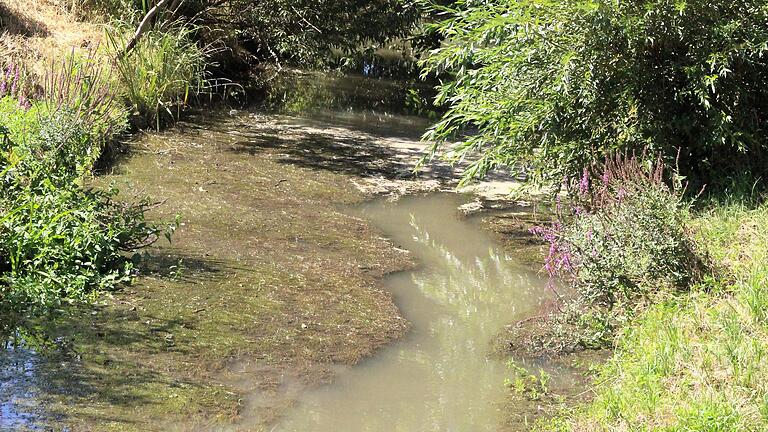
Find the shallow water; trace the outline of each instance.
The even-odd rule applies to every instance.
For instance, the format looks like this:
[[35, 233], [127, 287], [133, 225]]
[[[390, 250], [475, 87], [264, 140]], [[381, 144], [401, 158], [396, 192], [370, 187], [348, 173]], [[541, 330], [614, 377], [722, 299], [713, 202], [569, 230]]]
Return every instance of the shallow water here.
[[[372, 221], [399, 248], [410, 251], [420, 266], [418, 270], [390, 275], [385, 283], [411, 327], [408, 335], [358, 365], [342, 368], [332, 384], [307, 391], [297, 384], [295, 406], [272, 431], [496, 431], [506, 413], [504, 379], [510, 374], [503, 362], [489, 358], [490, 342], [509, 323], [533, 313], [545, 294], [544, 283], [535, 273], [511, 259], [474, 220], [460, 217], [456, 209], [473, 197], [454, 194], [408, 196], [396, 202], [377, 200], [353, 211], [357, 217]], [[288, 232], [286, 221], [264, 222], [253, 208], [285, 182], [295, 182], [323, 197], [322, 183], [296, 178], [296, 168], [345, 175], [334, 180], [345, 183], [367, 178], [409, 178], [424, 146], [418, 139], [430, 121], [391, 108], [403, 102], [393, 83], [347, 78], [325, 81], [308, 76], [301, 82], [312, 83], [308, 90], [282, 93], [283, 111], [203, 112], [173, 131], [146, 138], [159, 142], [134, 156], [128, 179], [162, 172], [152, 195], [174, 197], [175, 209], [191, 221], [184, 256], [190, 268], [200, 261], [199, 275], [239, 271], [248, 259], [269, 261], [268, 253], [237, 237], [253, 227], [230, 233], [220, 214], [272, 229], [270, 240], [280, 246], [284, 235], [299, 240], [308, 233]], [[69, 423], [67, 404], [76, 408], [72, 420], [81, 420], [82, 430], [105, 428], [104, 418], [114, 418], [113, 431], [135, 423], [135, 430], [143, 430], [148, 404], [158, 400], [135, 396], [152, 393], [175, 395], [164, 375], [133, 365], [132, 350], [151, 352], [160, 366], [174, 357], [173, 340], [181, 340], [207, 309], [195, 305], [190, 329], [170, 307], [185, 311], [186, 299], [169, 305], [168, 315], [152, 316], [135, 308], [74, 317], [73, 331], [91, 356], [83, 359], [73, 350], [71, 360], [48, 355], [46, 347], [32, 344], [0, 350], [0, 430], [46, 429], [47, 423]], [[220, 287], [227, 291], [252, 276], [235, 275], [231, 284], [217, 285], [205, 278], [213, 306]], [[258, 430], [262, 420], [256, 410], [242, 413], [244, 430]], [[159, 274], [156, 283], [181, 289], [183, 284], [202, 283], [191, 271], [189, 280], [171, 281]], [[151, 416], [151, 430], [194, 430], [185, 424], [172, 428]], [[444, 180], [454, 169], [438, 165], [429, 174]], [[222, 166], [217, 178], [194, 184], [192, 180]], [[259, 398], [238, 387], [246, 401]], [[255, 156], [270, 161], [270, 165], [254, 165]], [[145, 286], [137, 290], [166, 299]], [[165, 321], [177, 323], [164, 329], [158, 324]], [[51, 399], [60, 404], [48, 413]], [[60, 333], [60, 326], [54, 325], [53, 337]]]
[[409, 196], [395, 202], [380, 200], [364, 206], [360, 212], [381, 229], [397, 245], [412, 252], [420, 264], [417, 270], [392, 275], [386, 279], [386, 287], [393, 295], [404, 316], [413, 325], [407, 337], [387, 347], [372, 358], [339, 374], [334, 383], [308, 392], [301, 396], [296, 407], [274, 431], [494, 431], [499, 429], [505, 390], [503, 384], [508, 372], [502, 362], [488, 357], [491, 342], [505, 324], [532, 312], [543, 297], [545, 282], [505, 254], [478, 225], [457, 215], [457, 207], [465, 202], [467, 198], [453, 194], [436, 194], [425, 196]]

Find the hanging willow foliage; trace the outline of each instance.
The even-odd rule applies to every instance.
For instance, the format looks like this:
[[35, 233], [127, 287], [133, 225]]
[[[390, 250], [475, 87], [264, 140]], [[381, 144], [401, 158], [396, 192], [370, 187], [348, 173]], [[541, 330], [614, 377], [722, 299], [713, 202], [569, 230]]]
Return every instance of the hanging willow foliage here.
[[469, 180], [501, 165], [545, 183], [558, 183], [565, 177], [572, 178], [607, 154], [643, 148], [653, 154], [662, 154], [668, 163], [679, 162], [681, 172], [695, 182], [707, 182], [714, 176], [748, 170], [759, 171], [767, 167], [766, 115], [768, 107], [768, 66], [765, 55], [768, 48], [768, 6], [764, 1], [686, 0], [617, 1], [613, 0], [460, 0], [452, 6], [432, 6], [443, 19], [432, 27], [447, 39], [424, 63], [424, 73], [443, 77], [437, 101], [451, 108], [426, 136], [434, 140], [433, 155], [457, 137], [461, 143], [446, 153], [452, 159], [470, 158], [474, 161], [465, 175]]

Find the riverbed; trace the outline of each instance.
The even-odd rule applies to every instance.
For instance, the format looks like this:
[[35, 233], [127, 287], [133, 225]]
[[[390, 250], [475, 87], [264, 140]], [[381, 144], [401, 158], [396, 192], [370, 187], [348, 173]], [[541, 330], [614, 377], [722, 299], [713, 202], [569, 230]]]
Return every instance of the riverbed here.
[[406, 196], [395, 202], [378, 200], [362, 206], [361, 215], [382, 230], [394, 243], [411, 252], [419, 264], [417, 270], [390, 275], [385, 282], [385, 289], [393, 294], [398, 309], [412, 325], [407, 335], [377, 352], [373, 357], [339, 373], [333, 383], [305, 393], [299, 399], [297, 405], [275, 431], [426, 431], [499, 431], [506, 407], [504, 381], [511, 373], [502, 361], [488, 357], [491, 342], [505, 324], [535, 312], [546, 291], [541, 277], [514, 260], [471, 220], [461, 217], [457, 210], [471, 198], [455, 194]]
[[[453, 193], [460, 169], [436, 162], [419, 175], [412, 171], [424, 147], [419, 138], [430, 121], [393, 108], [386, 98], [400, 86], [371, 79], [305, 75], [313, 90], [283, 97], [283, 111], [263, 108], [200, 111], [170, 130], [136, 137], [114, 167], [94, 180], [95, 187], [120, 186], [125, 200], [146, 195], [164, 203], [151, 214], [152, 219], [171, 222], [178, 214], [181, 223], [171, 243], [157, 243], [143, 259], [137, 281], [89, 306], [67, 308], [55, 317], [24, 327], [2, 355], [0, 430], [132, 430], [437, 431], [500, 430], [510, 411], [504, 379], [511, 376], [504, 360], [492, 355], [491, 342], [506, 324], [534, 313], [548, 294], [540, 275], [479, 226], [479, 216], [467, 217], [459, 208], [478, 210], [479, 195]], [[495, 176], [493, 190], [513, 180]], [[306, 98], [324, 103], [306, 105]]]

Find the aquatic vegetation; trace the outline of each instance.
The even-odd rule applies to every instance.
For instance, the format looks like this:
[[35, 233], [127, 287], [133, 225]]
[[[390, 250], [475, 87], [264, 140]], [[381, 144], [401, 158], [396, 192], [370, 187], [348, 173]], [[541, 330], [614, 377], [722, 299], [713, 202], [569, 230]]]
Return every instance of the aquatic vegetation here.
[[552, 376], [543, 369], [539, 369], [538, 374], [532, 373], [527, 369], [510, 360], [507, 365], [512, 373], [512, 378], [505, 379], [505, 386], [512, 389], [518, 394], [532, 401], [536, 401], [540, 400], [542, 396], [549, 393], [548, 384]]

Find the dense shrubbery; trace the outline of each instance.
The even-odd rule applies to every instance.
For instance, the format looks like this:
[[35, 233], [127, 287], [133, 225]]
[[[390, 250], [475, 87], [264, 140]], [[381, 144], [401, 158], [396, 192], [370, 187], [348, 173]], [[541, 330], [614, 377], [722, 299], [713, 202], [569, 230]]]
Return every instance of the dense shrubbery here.
[[205, 25], [217, 28], [239, 40], [259, 58], [280, 61], [286, 61], [305, 66], [323, 64], [329, 60], [332, 49], [345, 54], [353, 53], [362, 47], [375, 46], [387, 40], [410, 35], [415, 23], [422, 16], [416, 2], [411, 0], [382, 0], [373, 2], [365, 0], [340, 1], [332, 0], [225, 0], [208, 3], [198, 0], [191, 3], [190, 8], [201, 16]]
[[[284, 62], [305, 67], [327, 66], [339, 58], [352, 59], [362, 50], [380, 48], [388, 41], [410, 37], [422, 13], [416, 0], [381, 0], [373, 2], [366, 0], [339, 1], [329, 0], [173, 0], [154, 22], [163, 22], [167, 16], [173, 19], [184, 17], [186, 21], [200, 25], [202, 30], [197, 34], [198, 40], [224, 42], [236, 55], [245, 54], [240, 60], [263, 60], [271, 62]], [[85, 0], [83, 5], [71, 7], [84, 15], [96, 13], [112, 19], [116, 18], [134, 25], [156, 1], [132, 0]]]
[[0, 150], [0, 308], [6, 312], [41, 311], [65, 301], [85, 300], [99, 290], [110, 288], [131, 276], [132, 263], [125, 253], [152, 243], [161, 231], [157, 226], [147, 223], [143, 217], [150, 203], [127, 204], [116, 200], [117, 190], [98, 191], [85, 188], [84, 182], [110, 134], [118, 132], [125, 126], [125, 113], [107, 94], [109, 81], [89, 66], [90, 59], [71, 59], [59, 66], [54, 66], [46, 80], [45, 90], [33, 102], [12, 94], [0, 99], [0, 122], [3, 126]]
[[686, 224], [689, 219], [688, 206], [679, 187], [671, 188], [665, 182], [678, 180], [665, 178], [663, 162], [645, 163], [637, 157], [619, 156], [608, 159], [595, 170], [585, 170], [574, 186], [573, 198], [567, 206], [560, 206], [557, 220], [550, 226], [533, 229], [549, 243], [549, 253], [546, 259], [546, 268], [551, 277], [562, 279], [573, 285], [578, 295], [568, 299], [567, 308], [588, 330], [596, 330], [600, 335], [587, 334], [587, 346], [611, 341], [612, 331], [639, 307], [655, 302], [667, 294], [686, 289], [702, 272], [703, 265]]
[[152, 242], [157, 236], [158, 228], [145, 222], [143, 214], [147, 204], [125, 205], [113, 200], [117, 191], [84, 190], [74, 184], [42, 191], [22, 188], [0, 198], [0, 210], [3, 214], [0, 224], [0, 305], [4, 309], [42, 310], [57, 305], [62, 301], [82, 301], [101, 290], [112, 288], [119, 282], [127, 281], [132, 275], [132, 263], [123, 253]]
[[768, 99], [766, 52], [768, 48], [768, 9], [762, 1], [655, 0], [639, 2], [623, 1], [461, 0], [451, 7], [438, 9], [448, 18], [436, 27], [448, 40], [426, 61], [426, 73], [440, 74], [444, 79], [438, 100], [451, 108], [429, 135], [439, 146], [468, 130], [474, 131], [452, 152], [453, 157], [478, 156], [467, 176], [479, 175], [500, 164], [530, 174], [533, 178], [555, 184], [616, 151], [648, 149], [670, 163], [679, 155], [681, 173], [696, 183], [708, 183], [718, 174], [731, 175], [735, 170], [760, 172], [765, 169], [767, 144], [765, 128]]

